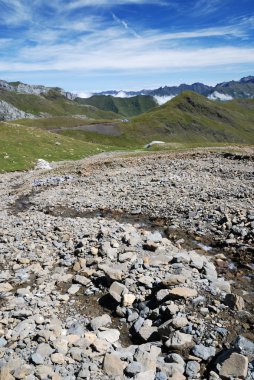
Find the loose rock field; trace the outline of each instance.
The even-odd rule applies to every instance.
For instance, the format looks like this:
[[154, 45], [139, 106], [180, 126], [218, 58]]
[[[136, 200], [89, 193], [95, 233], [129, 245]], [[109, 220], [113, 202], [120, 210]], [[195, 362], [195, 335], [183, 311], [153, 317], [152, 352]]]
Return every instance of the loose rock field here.
[[254, 316], [253, 257], [254, 215], [253, 156], [204, 152], [134, 157], [100, 156], [73, 163], [60, 163], [52, 170], [36, 170], [24, 173], [11, 173], [0, 175], [0, 380], [26, 379], [31, 380], [131, 379], [135, 380], [234, 379], [254, 379]]

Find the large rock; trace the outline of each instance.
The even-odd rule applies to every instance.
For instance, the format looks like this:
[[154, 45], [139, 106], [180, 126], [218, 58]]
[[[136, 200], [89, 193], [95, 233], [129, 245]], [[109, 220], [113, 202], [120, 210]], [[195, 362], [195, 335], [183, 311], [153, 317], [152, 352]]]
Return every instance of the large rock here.
[[106, 275], [107, 276], [108, 276], [110, 280], [115, 281], [121, 281], [123, 276], [123, 273], [121, 269], [113, 267], [111, 267], [105, 264], [101, 265], [99, 265], [99, 269], [103, 270]]
[[242, 297], [235, 294], [228, 293], [225, 297], [224, 302], [225, 305], [230, 307], [231, 309], [239, 311], [242, 311], [245, 307], [244, 301]]
[[118, 302], [119, 303], [121, 303], [123, 295], [128, 293], [128, 289], [122, 284], [118, 282], [113, 282], [110, 287], [109, 290], [110, 295], [114, 298], [114, 300]]
[[154, 341], [158, 340], [158, 331], [157, 327], [150, 326], [144, 325], [140, 328], [139, 333], [139, 335], [141, 339], [145, 342]]
[[246, 338], [242, 336], [238, 336], [236, 339], [235, 344], [235, 348], [239, 350], [241, 354], [248, 356], [250, 360], [253, 360], [254, 358], [254, 343]]
[[13, 288], [11, 284], [7, 283], [0, 283], [0, 292], [8, 292], [12, 290]]
[[229, 357], [229, 358], [224, 361], [219, 371], [219, 375], [224, 378], [228, 379], [235, 378], [244, 379], [247, 377], [248, 367], [248, 358], [240, 354], [233, 352]]
[[185, 287], [176, 287], [169, 291], [171, 296], [172, 296], [175, 298], [182, 298], [186, 299], [189, 298], [193, 298], [197, 296], [198, 294], [196, 290], [194, 289], [189, 288]]
[[119, 376], [122, 380], [123, 376], [123, 372], [127, 365], [127, 363], [123, 362], [116, 353], [106, 353], [105, 358], [104, 356], [103, 368], [106, 374], [110, 376]]

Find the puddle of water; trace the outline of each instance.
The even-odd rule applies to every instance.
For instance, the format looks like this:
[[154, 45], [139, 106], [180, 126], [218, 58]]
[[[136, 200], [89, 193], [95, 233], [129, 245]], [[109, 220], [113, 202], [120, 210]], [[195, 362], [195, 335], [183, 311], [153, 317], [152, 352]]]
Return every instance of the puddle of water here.
[[[111, 315], [112, 323], [109, 327], [110, 328], [119, 330], [120, 334], [119, 340], [123, 347], [129, 347], [132, 343], [129, 333], [129, 329], [126, 323], [121, 321], [120, 318], [113, 315], [111, 309], [107, 307], [103, 302], [102, 306], [101, 300], [105, 294], [99, 293], [92, 295], [85, 295], [83, 286], [75, 295], [73, 295], [68, 303], [62, 306], [61, 311], [60, 318], [63, 319], [72, 315], [75, 317], [79, 314], [83, 317], [87, 317], [92, 318], [106, 314], [104, 313]], [[61, 283], [57, 285], [61, 289], [62, 293], [66, 293], [71, 284], [65, 283]]]
[[194, 241], [195, 244], [203, 250], [207, 252], [212, 251], [213, 249], [212, 247], [204, 244], [203, 243]]

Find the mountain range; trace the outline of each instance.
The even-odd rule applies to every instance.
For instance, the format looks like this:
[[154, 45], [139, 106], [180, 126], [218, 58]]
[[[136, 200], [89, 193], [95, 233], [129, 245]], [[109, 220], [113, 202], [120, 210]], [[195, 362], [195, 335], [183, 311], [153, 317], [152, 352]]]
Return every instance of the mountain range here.
[[119, 91], [113, 90], [97, 93], [97, 95], [108, 95], [120, 97], [127, 97], [141, 95], [149, 95], [155, 97], [173, 97], [180, 94], [185, 91], [192, 91], [201, 95], [208, 97], [213, 100], [230, 100], [238, 98], [254, 98], [254, 76], [249, 76], [241, 78], [239, 81], [232, 81], [220, 83], [214, 86], [209, 86], [202, 83], [194, 83], [190, 85], [186, 84], [182, 84], [178, 86], [166, 86], [151, 90], [129, 91]]

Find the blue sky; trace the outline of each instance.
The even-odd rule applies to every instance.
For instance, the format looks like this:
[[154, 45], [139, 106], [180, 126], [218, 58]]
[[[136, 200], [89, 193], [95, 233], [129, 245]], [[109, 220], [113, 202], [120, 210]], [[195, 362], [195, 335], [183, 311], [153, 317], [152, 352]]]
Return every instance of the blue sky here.
[[18, 80], [28, 83], [62, 87], [70, 91], [85, 92], [115, 89], [131, 89], [154, 88], [161, 86], [200, 81], [210, 84], [233, 79], [239, 79], [244, 76], [254, 74], [254, 0], [71, 0], [0, 0], [0, 78], [11, 81]]

